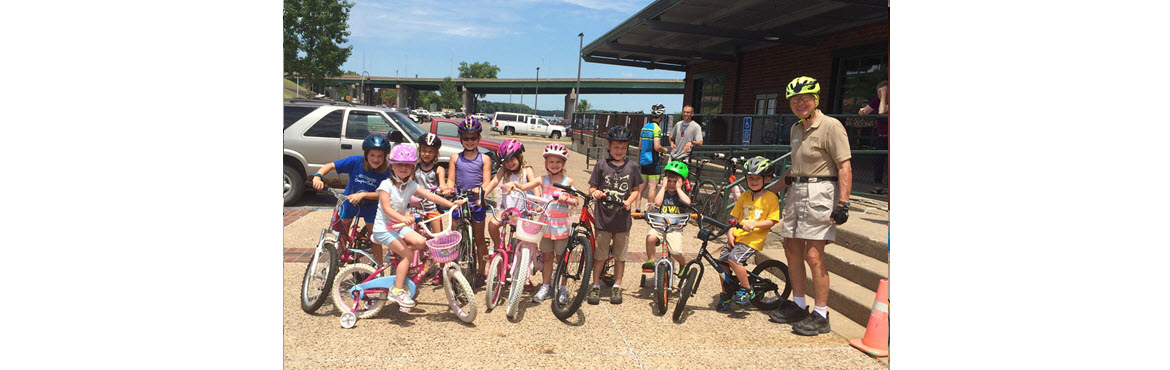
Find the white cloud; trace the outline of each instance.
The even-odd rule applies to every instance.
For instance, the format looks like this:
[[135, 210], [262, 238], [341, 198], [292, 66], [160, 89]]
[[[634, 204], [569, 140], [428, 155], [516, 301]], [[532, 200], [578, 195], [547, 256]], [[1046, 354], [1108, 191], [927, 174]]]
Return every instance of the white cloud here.
[[649, 1], [615, 0], [559, 0], [562, 2], [596, 10], [612, 10], [620, 12], [629, 13], [635, 12], [648, 5]]
[[626, 72], [622, 72], [620, 75], [624, 78], [632, 78], [634, 74]]
[[359, 1], [351, 8], [349, 24], [352, 38], [375, 38], [395, 40], [416, 40], [429, 36], [447, 36], [488, 39], [518, 34], [518, 32], [506, 27], [498, 26], [518, 19], [516, 9], [508, 9], [514, 5], [508, 2], [492, 3], [461, 1], [388, 0], [384, 1]]

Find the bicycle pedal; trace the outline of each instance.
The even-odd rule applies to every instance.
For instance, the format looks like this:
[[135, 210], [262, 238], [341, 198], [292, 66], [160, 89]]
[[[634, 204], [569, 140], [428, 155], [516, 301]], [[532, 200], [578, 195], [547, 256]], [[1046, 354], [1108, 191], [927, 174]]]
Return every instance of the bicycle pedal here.
[[654, 269], [642, 269], [642, 272], [645, 273], [650, 273], [650, 274], [654, 273]]

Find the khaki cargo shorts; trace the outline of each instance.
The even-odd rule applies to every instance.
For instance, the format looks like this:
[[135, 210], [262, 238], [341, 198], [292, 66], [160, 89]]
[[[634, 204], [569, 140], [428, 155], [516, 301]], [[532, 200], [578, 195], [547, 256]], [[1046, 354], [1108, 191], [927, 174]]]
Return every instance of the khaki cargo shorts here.
[[616, 261], [625, 262], [627, 256], [629, 231], [616, 233], [608, 232], [600, 230], [596, 230], [595, 235], [596, 249], [594, 252], [594, 259], [600, 261], [606, 260], [612, 255]]
[[781, 220], [782, 225], [781, 236], [787, 238], [835, 241], [835, 225], [831, 220], [830, 215], [838, 197], [836, 182], [827, 182], [801, 183], [794, 183], [787, 188]]
[[[681, 255], [682, 239], [682, 231], [678, 231], [667, 233], [664, 237], [662, 232], [656, 229], [651, 228], [649, 232], [648, 236], [654, 236], [658, 241], [667, 243], [668, 253], [672, 255]], [[657, 251], [656, 256], [660, 254], [660, 250]], [[649, 257], [653, 259], [654, 255]]]

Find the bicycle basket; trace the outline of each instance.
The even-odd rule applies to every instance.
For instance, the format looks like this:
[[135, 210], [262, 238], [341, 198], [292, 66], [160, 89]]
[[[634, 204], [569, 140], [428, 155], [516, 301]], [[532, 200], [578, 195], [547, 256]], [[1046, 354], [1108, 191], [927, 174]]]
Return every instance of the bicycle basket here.
[[428, 248], [429, 254], [436, 263], [445, 263], [450, 262], [458, 258], [459, 252], [458, 246], [461, 239], [461, 233], [452, 230], [441, 233], [430, 239], [425, 242]]
[[658, 213], [646, 213], [645, 216], [651, 227], [665, 233], [682, 230], [686, 225], [689, 219], [689, 214]]
[[522, 218], [516, 218], [516, 227], [514, 235], [518, 239], [534, 243], [539, 243], [543, 237], [543, 230], [546, 224], [540, 222]]

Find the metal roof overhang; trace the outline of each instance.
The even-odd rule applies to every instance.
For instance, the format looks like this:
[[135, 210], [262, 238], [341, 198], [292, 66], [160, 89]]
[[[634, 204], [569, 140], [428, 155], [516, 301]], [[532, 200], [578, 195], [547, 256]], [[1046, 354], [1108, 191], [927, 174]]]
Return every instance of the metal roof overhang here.
[[588, 62], [685, 72], [690, 64], [703, 60], [735, 61], [741, 53], [780, 44], [815, 46], [819, 36], [865, 25], [889, 20], [889, 0], [826, 1], [820, 0], [660, 0], [651, 4], [627, 20], [583, 48], [581, 57]]
[[[480, 94], [531, 94], [536, 92], [537, 84], [541, 93], [548, 94], [569, 94], [572, 89], [576, 87], [577, 79], [560, 78], [536, 79], [488, 79], [456, 78], [452, 80], [458, 86], [464, 86], [473, 93]], [[629, 79], [581, 78], [580, 85], [582, 94], [683, 94], [685, 83], [682, 79]], [[378, 88], [394, 88], [399, 85], [412, 87], [419, 90], [438, 90], [443, 78], [403, 78], [370, 76], [364, 84]], [[358, 84], [362, 83], [363, 76], [355, 75], [344, 75], [329, 79], [342, 83]]]

